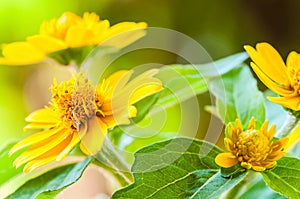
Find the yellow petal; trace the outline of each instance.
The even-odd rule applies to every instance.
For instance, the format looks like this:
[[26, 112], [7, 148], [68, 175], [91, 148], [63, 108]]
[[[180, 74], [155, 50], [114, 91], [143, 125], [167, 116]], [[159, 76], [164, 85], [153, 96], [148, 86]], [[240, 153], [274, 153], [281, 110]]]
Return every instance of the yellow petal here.
[[161, 82], [156, 84], [150, 84], [142, 86], [136, 90], [134, 92], [130, 97], [130, 104], [134, 104], [139, 101], [147, 97], [156, 93], [157, 93], [163, 89]]
[[56, 161], [60, 161], [65, 158], [76, 145], [80, 142], [80, 138], [78, 134], [77, 133], [73, 133], [72, 139], [69, 144], [65, 147], [61, 153], [57, 156]]
[[[255, 129], [255, 121], [254, 117], [252, 117], [250, 122], [248, 126], [248, 129]], [[267, 124], [268, 126], [268, 122], [264, 122]]]
[[52, 157], [45, 158], [43, 159], [35, 160], [31, 161], [24, 166], [23, 171], [24, 172], [26, 173], [29, 172], [33, 171], [40, 167], [49, 163], [55, 160], [56, 158], [56, 156], [52, 156]]
[[87, 29], [83, 27], [70, 27], [66, 35], [66, 39], [65, 40], [68, 45], [68, 46], [73, 47], [79, 47], [83, 46], [92, 45], [93, 42], [92, 41], [94, 38], [93, 32], [92, 31]]
[[291, 132], [292, 133], [288, 136], [289, 140], [285, 148], [288, 149], [294, 146], [294, 144], [298, 143], [296, 142], [300, 140], [300, 125], [299, 125]]
[[100, 120], [97, 120], [97, 117], [92, 117], [94, 118], [89, 119], [87, 125], [87, 130], [86, 134], [82, 137], [80, 145], [80, 147], [84, 153], [85, 153], [88, 155], [93, 155], [97, 153], [101, 148], [107, 133], [107, 127], [104, 122], [100, 122]]
[[266, 169], [266, 168], [262, 166], [258, 166], [252, 165], [252, 169], [256, 171], [260, 171], [259, 172], [267, 170]]
[[66, 146], [61, 144], [62, 143], [64, 143], [69, 136], [67, 136], [71, 133], [68, 131], [60, 131], [60, 132], [46, 139], [34, 146], [28, 150], [24, 152], [15, 160], [13, 164], [17, 167], [40, 156], [45, 155], [47, 152], [51, 154], [54, 152], [57, 153], [55, 149], [59, 146], [60, 146], [59, 150], [60, 148], [64, 148]]
[[293, 96], [289, 97], [268, 97], [268, 99], [272, 102], [279, 104], [287, 108], [298, 111], [299, 109], [300, 111], [300, 96]]
[[280, 84], [289, 85], [289, 80], [284, 62], [281, 57], [280, 54], [269, 44], [264, 42], [262, 43], [258, 43], [256, 46], [256, 50], [250, 46], [245, 46], [245, 49], [255, 64], [259, 66], [259, 68], [273, 80], [277, 83]]
[[269, 88], [276, 93], [283, 96], [289, 96], [294, 94], [294, 91], [289, 89], [289, 84], [287, 84], [283, 86], [279, 85], [279, 84], [274, 82], [271, 78], [271, 76], [267, 75], [263, 72], [261, 70], [258, 66], [253, 63], [251, 63], [251, 66], [254, 71], [262, 82]]
[[114, 46], [118, 48], [122, 48], [130, 44], [144, 36], [146, 33], [144, 29], [147, 25], [147, 24], [143, 22], [139, 23], [129, 22], [122, 22], [111, 27], [107, 32], [103, 39], [104, 41], [99, 45], [103, 45]]
[[273, 152], [275, 152], [284, 148], [285, 148], [285, 147], [289, 140], [289, 138], [281, 138], [280, 140], [276, 141], [273, 143], [272, 143], [271, 147]]
[[68, 47], [66, 43], [61, 40], [57, 39], [58, 38], [51, 37], [47, 35], [33, 35], [35, 36], [28, 37], [27, 40], [30, 43], [35, 46], [42, 51], [46, 53], [48, 53], [65, 49]]
[[40, 62], [44, 60], [45, 58], [45, 53], [44, 53], [31, 44], [27, 42], [14, 42], [9, 44], [3, 45], [2, 52], [3, 56], [4, 57], [0, 59], [0, 64], [17, 64], [15, 65], [22, 64], [30, 64]]
[[294, 51], [293, 51], [291, 52], [290, 52], [287, 58], [287, 67], [293, 69], [300, 69], [300, 54], [299, 54]]
[[28, 115], [25, 119], [25, 121], [35, 123], [50, 123], [54, 124], [59, 122], [60, 120], [60, 119], [56, 113], [51, 109], [50, 108], [46, 108], [44, 109], [40, 109], [35, 111]]
[[231, 167], [238, 163], [238, 160], [237, 159], [233, 154], [229, 153], [220, 153], [220, 155], [219, 153], [215, 159], [216, 164], [217, 164], [222, 167], [227, 168]]
[[274, 123], [270, 128], [268, 132], [267, 130], [267, 136], [269, 141], [271, 141], [273, 138], [275, 133], [276, 127], [276, 126]]
[[9, 155], [11, 155], [20, 150], [24, 148], [40, 142], [46, 139], [55, 134], [60, 132], [60, 131], [64, 129], [61, 127], [57, 128], [56, 128], [39, 132], [32, 135], [28, 137], [23, 140], [22, 140], [13, 146], [9, 152]]
[[27, 124], [23, 129], [24, 131], [36, 129], [47, 129], [52, 128], [58, 126], [58, 124], [52, 123], [29, 123], [31, 124]]

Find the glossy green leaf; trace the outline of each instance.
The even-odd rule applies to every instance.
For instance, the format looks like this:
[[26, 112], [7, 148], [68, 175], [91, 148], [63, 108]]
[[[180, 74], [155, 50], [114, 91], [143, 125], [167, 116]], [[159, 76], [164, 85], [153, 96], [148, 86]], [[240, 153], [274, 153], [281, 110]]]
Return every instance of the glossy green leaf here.
[[190, 139], [191, 138], [177, 138], [151, 145], [142, 149], [135, 154], [136, 159], [132, 169], [134, 174], [135, 182], [129, 186], [117, 191], [112, 198], [171, 198], [215, 198], [225, 191], [231, 188], [239, 182], [245, 177], [246, 173], [242, 173], [233, 179], [233, 177], [225, 178], [220, 174], [220, 170], [214, 161], [215, 156], [223, 151], [209, 143], [203, 141]]
[[272, 169], [266, 171], [262, 173], [264, 180], [270, 188], [277, 192], [294, 199], [299, 199], [300, 197], [300, 159], [291, 157], [284, 157], [277, 161], [277, 166]]
[[249, 68], [245, 65], [241, 65], [241, 67], [235, 69], [223, 75], [221, 79], [213, 79], [210, 83], [210, 90], [216, 98], [216, 103], [218, 114], [222, 119], [224, 123], [234, 122], [238, 117], [241, 121], [245, 128], [252, 117], [255, 117], [258, 128], [265, 120], [265, 116], [266, 114], [264, 101], [263, 94], [258, 90], [256, 81], [252, 75]]
[[160, 106], [169, 107], [186, 100], [199, 94], [203, 93], [207, 91], [207, 79], [214, 77], [218, 77], [224, 74], [243, 63], [248, 57], [247, 53], [242, 52], [220, 59], [216, 61], [204, 64], [186, 65], [172, 65], [163, 67], [157, 77], [161, 79], [164, 85], [165, 89], [157, 103]]
[[48, 198], [48, 193], [51, 197], [55, 196], [51, 192], [58, 194], [58, 190], [60, 190], [72, 184], [78, 180], [81, 176], [85, 169], [93, 159], [92, 157], [88, 157], [83, 161], [78, 163], [65, 166], [52, 170], [42, 175], [27, 182], [7, 198], [16, 198], [20, 199], [37, 198], [35, 197], [42, 198]]

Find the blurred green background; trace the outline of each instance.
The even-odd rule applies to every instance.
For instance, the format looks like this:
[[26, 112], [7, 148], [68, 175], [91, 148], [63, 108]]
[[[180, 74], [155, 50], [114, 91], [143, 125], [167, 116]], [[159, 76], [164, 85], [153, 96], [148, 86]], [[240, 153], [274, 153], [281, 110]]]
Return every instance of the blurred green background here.
[[[150, 27], [162, 27], [176, 30], [189, 36], [200, 43], [207, 51], [214, 60], [243, 50], [243, 45], [248, 44], [254, 45], [261, 41], [266, 41], [278, 48], [284, 57], [292, 50], [299, 50], [300, 34], [299, 22], [300, 16], [300, 1], [267, 0], [263, 1], [249, 1], [231, 0], [223, 1], [201, 0], [87, 0], [14, 0], [0, 0], [0, 43], [6, 43], [14, 41], [24, 40], [27, 36], [37, 33], [42, 21], [58, 17], [67, 10], [82, 16], [84, 11], [95, 12], [103, 19], [109, 19], [112, 24], [124, 21], [146, 21]], [[33, 110], [45, 106], [51, 92], [46, 88], [51, 84], [53, 74], [59, 76], [62, 69], [54, 69], [47, 66], [0, 66], [0, 144], [11, 138], [24, 136], [22, 129], [25, 124], [24, 117]], [[199, 105], [201, 109], [201, 118], [198, 138], [204, 136], [200, 132], [206, 132], [210, 117], [210, 115], [203, 110], [203, 106], [211, 103], [208, 94], [199, 96]], [[156, 62], [164, 64], [174, 63], [174, 57], [163, 53]], [[139, 63], [139, 57], [135, 57], [132, 63]]]

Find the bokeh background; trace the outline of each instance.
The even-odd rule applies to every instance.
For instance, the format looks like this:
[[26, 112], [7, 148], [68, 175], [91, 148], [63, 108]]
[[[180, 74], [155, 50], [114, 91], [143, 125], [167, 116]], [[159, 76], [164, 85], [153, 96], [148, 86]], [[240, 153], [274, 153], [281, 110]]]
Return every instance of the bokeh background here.
[[[274, 45], [281, 53], [285, 57], [290, 50], [300, 50], [300, 30], [299, 26], [300, 12], [300, 1], [286, 0], [288, 1], [276, 0], [254, 1], [228, 0], [224, 1], [198, 0], [94, 0], [0, 0], [0, 44], [23, 40], [28, 36], [37, 33], [42, 21], [57, 18], [65, 11], [71, 11], [81, 16], [85, 11], [97, 13], [103, 19], [109, 19], [112, 24], [124, 21], [146, 21], [150, 27], [162, 27], [172, 29], [185, 34], [197, 41], [203, 46], [214, 60], [232, 54], [243, 51], [243, 45], [248, 44], [254, 45], [261, 41], [267, 41]], [[45, 106], [50, 96], [50, 92], [47, 88], [51, 84], [53, 75], [60, 77], [64, 69], [56, 69], [43, 65], [36, 65], [32, 66], [0, 66], [0, 144], [10, 139], [24, 136], [22, 129], [25, 124], [24, 117], [33, 110]], [[202, 138], [208, 126], [210, 115], [204, 111], [203, 106], [211, 104], [209, 94], [204, 94], [198, 97], [201, 117], [198, 137]], [[150, 61], [164, 64], [173, 64], [174, 58], [170, 54], [162, 54]], [[137, 63], [143, 63], [143, 57], [136, 57], [132, 60], [126, 60], [126, 64], [133, 66]]]

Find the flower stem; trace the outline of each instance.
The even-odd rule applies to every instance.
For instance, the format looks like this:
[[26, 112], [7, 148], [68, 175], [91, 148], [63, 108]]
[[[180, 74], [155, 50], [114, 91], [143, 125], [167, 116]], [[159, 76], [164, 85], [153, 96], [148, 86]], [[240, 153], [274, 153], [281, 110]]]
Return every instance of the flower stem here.
[[300, 119], [300, 118], [296, 117], [295, 116], [295, 115], [291, 113], [289, 114], [287, 119], [283, 125], [279, 130], [277, 134], [277, 137], [281, 138], [286, 137], [298, 126]]
[[112, 173], [117, 179], [122, 186], [125, 186], [129, 184], [133, 183], [133, 177], [130, 171], [130, 166], [126, 161], [122, 155], [121, 151], [117, 150], [115, 146], [112, 144], [108, 138], [106, 138], [101, 150], [95, 155], [95, 159], [96, 159], [95, 163], [105, 169]]

